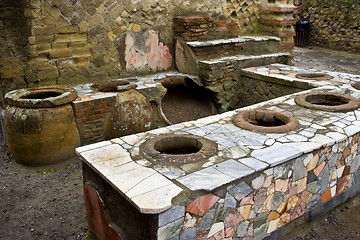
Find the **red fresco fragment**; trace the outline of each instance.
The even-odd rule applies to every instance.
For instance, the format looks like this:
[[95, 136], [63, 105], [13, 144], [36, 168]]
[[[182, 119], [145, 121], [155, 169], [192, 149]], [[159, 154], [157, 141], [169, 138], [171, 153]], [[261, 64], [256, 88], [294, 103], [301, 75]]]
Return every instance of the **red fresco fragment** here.
[[112, 239], [113, 240], [122, 240], [122, 238], [109, 224], [106, 218], [104, 210], [104, 204], [97, 191], [93, 188], [88, 185], [84, 185], [84, 192], [85, 204], [88, 222], [89, 229], [92, 233], [96, 235], [97, 239], [102, 240]]
[[202, 216], [220, 199], [219, 197], [212, 194], [209, 194], [201, 196], [198, 197], [191, 203], [186, 207], [186, 212], [192, 213], [197, 215]]

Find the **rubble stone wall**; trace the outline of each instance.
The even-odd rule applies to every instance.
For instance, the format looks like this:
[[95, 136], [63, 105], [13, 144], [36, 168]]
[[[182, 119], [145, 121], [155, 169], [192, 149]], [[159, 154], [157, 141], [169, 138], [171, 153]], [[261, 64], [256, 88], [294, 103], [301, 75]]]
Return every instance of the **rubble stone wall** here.
[[173, 24], [175, 16], [186, 16], [205, 15], [214, 16], [227, 22], [236, 22], [239, 33], [249, 32], [258, 28], [259, 10], [258, 0], [208, 0], [204, 1], [196, 0], [187, 1], [173, 0], [111, 0], [30, 0], [12, 1], [6, 0], [0, 2], [0, 47], [1, 51], [0, 62], [0, 73], [1, 95], [12, 89], [57, 84], [70, 84], [95, 81], [100, 79], [131, 75], [135, 73], [144, 73], [162, 71], [174, 68], [174, 43]]
[[299, 8], [299, 16], [297, 16], [298, 20], [309, 20], [311, 23], [311, 28], [309, 38], [309, 45], [313, 45], [338, 50], [342, 50], [356, 52], [360, 52], [360, 16], [359, 12], [360, 6], [360, 1], [356, 0], [336, 0], [332, 1], [312, 0], [296, 0], [295, 3]]

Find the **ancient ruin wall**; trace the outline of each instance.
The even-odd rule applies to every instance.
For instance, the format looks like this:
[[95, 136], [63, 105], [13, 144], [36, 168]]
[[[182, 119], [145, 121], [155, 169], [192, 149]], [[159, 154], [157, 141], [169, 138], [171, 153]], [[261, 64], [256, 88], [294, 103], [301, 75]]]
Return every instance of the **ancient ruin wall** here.
[[204, 1], [196, 0], [187, 1], [177, 0], [39, 0], [6, 1], [0, 3], [1, 14], [0, 19], [0, 41], [1, 45], [0, 70], [1, 92], [5, 93], [11, 89], [56, 84], [72, 84], [82, 82], [90, 82], [102, 79], [135, 74], [168, 70], [174, 67], [173, 20], [175, 16], [210, 15], [238, 24], [239, 33], [249, 32], [258, 28], [259, 10], [257, 0], [208, 0]]
[[299, 8], [300, 15], [298, 17], [299, 20], [309, 20], [311, 23], [311, 29], [309, 39], [309, 44], [312, 45], [329, 48], [337, 50], [343, 50], [355, 52], [360, 52], [360, 16], [359, 12], [360, 6], [360, 1], [358, 0], [296, 0], [295, 3]]

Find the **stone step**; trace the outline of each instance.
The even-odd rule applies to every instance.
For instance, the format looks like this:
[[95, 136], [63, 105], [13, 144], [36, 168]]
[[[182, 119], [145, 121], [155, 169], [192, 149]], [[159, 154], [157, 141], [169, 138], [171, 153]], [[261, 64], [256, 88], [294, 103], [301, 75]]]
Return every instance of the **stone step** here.
[[201, 80], [203, 84], [214, 84], [220, 82], [235, 80], [239, 77], [239, 70], [249, 67], [253, 67], [271, 64], [278, 63], [285, 64], [289, 64], [291, 59], [290, 53], [270, 53], [268, 54], [264, 54], [252, 56], [239, 55], [233, 56], [222, 57], [214, 59], [206, 60], [202, 60], [198, 62], [198, 69], [199, 67], [198, 75]]

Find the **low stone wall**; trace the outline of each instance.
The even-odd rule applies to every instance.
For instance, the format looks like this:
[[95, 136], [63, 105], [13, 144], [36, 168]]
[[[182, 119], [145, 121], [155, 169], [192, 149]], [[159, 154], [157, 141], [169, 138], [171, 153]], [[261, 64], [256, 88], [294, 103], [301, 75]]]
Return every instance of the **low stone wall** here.
[[324, 47], [336, 50], [340, 50], [356, 52], [360, 52], [360, 17], [359, 12], [360, 6], [360, 2], [356, 0], [338, 0], [334, 1], [310, 0], [296, 0], [295, 3], [299, 9], [299, 14], [297, 17], [298, 20], [307, 20], [311, 22], [311, 28], [309, 38], [309, 45]]

